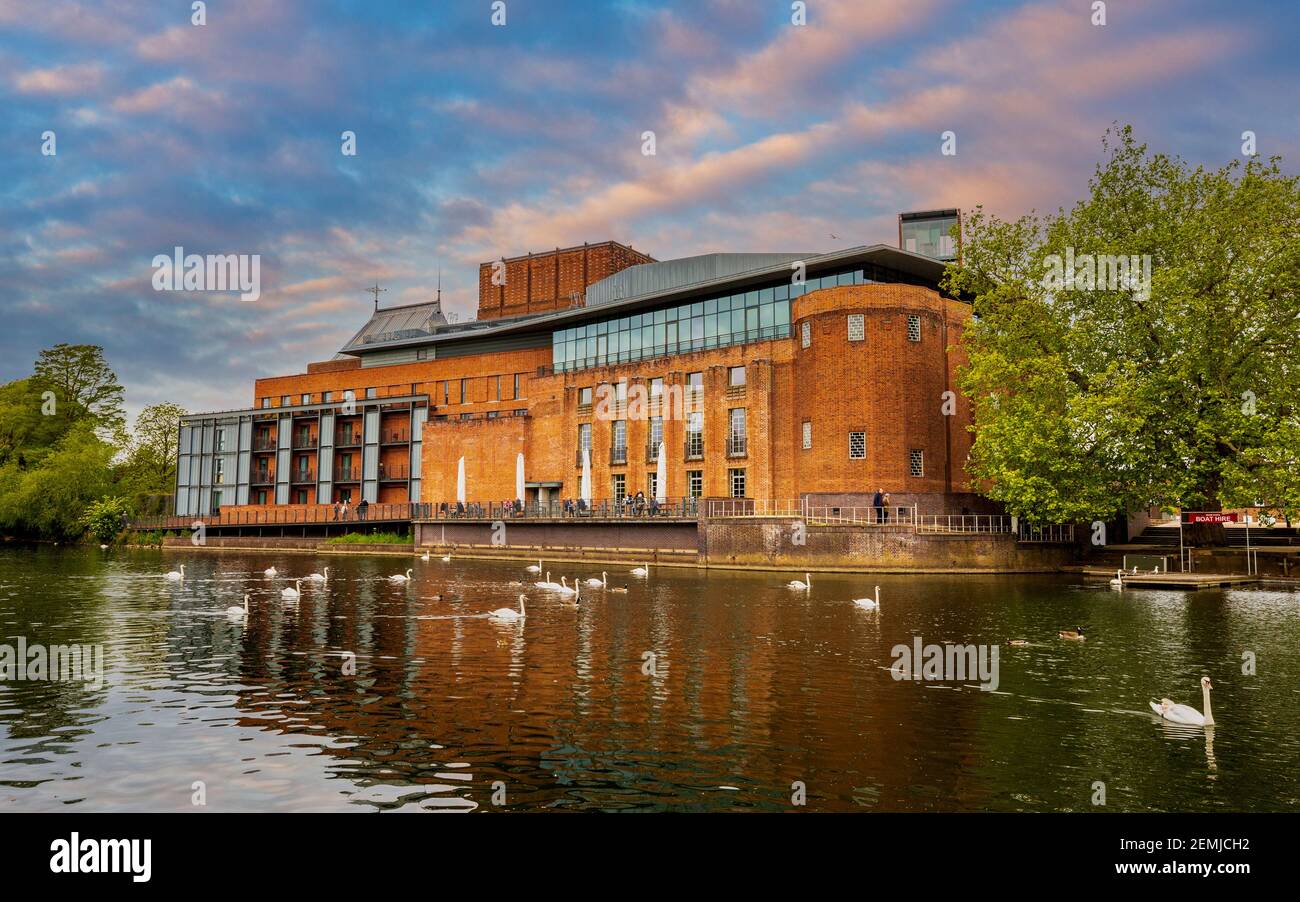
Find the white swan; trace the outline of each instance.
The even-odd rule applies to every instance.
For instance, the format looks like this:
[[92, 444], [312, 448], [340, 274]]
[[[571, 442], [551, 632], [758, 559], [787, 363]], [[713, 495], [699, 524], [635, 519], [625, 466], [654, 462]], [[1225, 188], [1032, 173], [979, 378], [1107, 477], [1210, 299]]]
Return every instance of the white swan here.
[[173, 581], [180, 581], [184, 579], [185, 566], [183, 564], [179, 566], [179, 571], [171, 571], [163, 575], [165, 579]]
[[502, 608], [494, 610], [487, 615], [490, 619], [505, 621], [516, 621], [524, 619], [525, 615], [525, 606], [526, 596], [522, 594], [518, 595], [519, 607], [517, 611], [510, 608]]
[[1188, 705], [1174, 703], [1166, 698], [1158, 702], [1149, 702], [1151, 708], [1160, 717], [1171, 722], [1195, 726], [1213, 726], [1215, 722], [1212, 716], [1210, 697], [1212, 686], [1209, 676], [1203, 676], [1200, 681], [1203, 694], [1204, 715]]
[[853, 599], [853, 603], [858, 606], [865, 609], [874, 610], [879, 608], [879, 598], [880, 588], [877, 584], [875, 587], [875, 594], [874, 598], [863, 598]]
[[246, 593], [243, 598], [243, 607], [234, 605], [229, 606], [225, 609], [225, 613], [229, 616], [246, 616], [249, 612], [249, 607], [250, 595]]
[[634, 568], [630, 571], [632, 575], [640, 577], [648, 576], [649, 563], [647, 563], [640, 567]]
[[304, 578], [305, 580], [315, 582], [327, 582], [330, 568], [325, 567], [322, 573], [313, 573]]
[[542, 562], [539, 558], [537, 565], [530, 565], [525, 568], [527, 573], [531, 573], [540, 574], [542, 571]]
[[281, 594], [282, 599], [296, 599], [300, 597], [301, 585], [302, 580], [300, 579], [295, 580], [295, 587], [282, 589]]
[[546, 579], [535, 583], [535, 587], [547, 590], [554, 590], [560, 588], [560, 585], [551, 581], [549, 571], [547, 571], [545, 575]]
[[273, 566], [264, 570], [264, 576], [269, 577], [275, 577], [279, 571]]
[[450, 562], [452, 559], [449, 553], [442, 556], [441, 560], [444, 562]]
[[578, 591], [575, 583], [575, 587], [571, 587], [567, 585], [567, 577], [561, 577], [561, 585], [552, 590], [564, 594], [574, 594]]
[[792, 580], [787, 584], [787, 588], [794, 590], [811, 590], [811, 578], [809, 573], [805, 574], [806, 581]]
[[602, 570], [602, 577], [599, 579], [593, 577], [586, 580], [587, 585], [595, 587], [604, 587], [607, 582], [607, 573]]
[[389, 581], [397, 583], [404, 583], [409, 580], [413, 572], [411, 569], [407, 569], [404, 574], [395, 574], [388, 577]]
[[430, 554], [427, 549], [420, 558], [422, 561], [426, 562], [430, 561]]
[[1123, 573], [1122, 569], [1116, 571], [1116, 576], [1110, 580], [1110, 586], [1123, 589]]
[[576, 583], [572, 598], [566, 597], [561, 603], [562, 606], [571, 608], [575, 608], [579, 607], [580, 601], [580, 586]]

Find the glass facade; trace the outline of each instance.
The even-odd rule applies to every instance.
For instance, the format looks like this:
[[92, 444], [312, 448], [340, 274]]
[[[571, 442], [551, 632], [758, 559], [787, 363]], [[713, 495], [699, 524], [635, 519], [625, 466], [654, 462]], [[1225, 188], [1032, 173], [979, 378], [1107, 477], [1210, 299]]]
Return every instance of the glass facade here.
[[877, 281], [911, 281], [879, 267], [855, 269], [808, 278], [803, 284], [777, 284], [657, 310], [593, 322], [553, 332], [553, 364], [556, 372], [569, 371], [790, 336], [790, 300], [812, 291], [843, 285], [859, 285]]

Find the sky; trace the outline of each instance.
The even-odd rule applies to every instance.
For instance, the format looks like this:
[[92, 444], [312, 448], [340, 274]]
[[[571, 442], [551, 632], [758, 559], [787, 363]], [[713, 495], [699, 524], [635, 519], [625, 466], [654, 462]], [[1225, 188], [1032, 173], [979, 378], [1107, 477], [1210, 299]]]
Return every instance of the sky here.
[[[59, 342], [99, 344], [125, 387], [128, 414], [167, 399], [196, 412], [250, 406], [256, 377], [304, 372], [308, 361], [329, 360], [369, 316], [373, 302], [365, 287], [379, 281], [383, 306], [433, 299], [440, 274], [445, 309], [468, 320], [476, 307], [479, 262], [586, 242], [617, 240], [661, 259], [718, 251], [819, 251], [897, 240], [898, 211], [981, 205], [1003, 218], [1067, 207], [1085, 195], [1108, 126], [1127, 123], [1153, 149], [1216, 167], [1241, 156], [1242, 132], [1254, 131], [1261, 156], [1279, 155], [1292, 173], [1300, 156], [1299, 4], [1286, 0], [1110, 0], [1100, 26], [1091, 0], [807, 0], [802, 26], [789, 0], [681, 0], [677, 2], [504, 0], [505, 24], [493, 24], [493, 0], [208, 0], [205, 24], [195, 25], [191, 0], [0, 0], [0, 278], [5, 316], [0, 334], [0, 382], [27, 376], [40, 350]], [[260, 255], [261, 295], [253, 302], [229, 292], [155, 291], [153, 258], [178, 246], [187, 253]], [[344, 154], [343, 132], [355, 134], [355, 154]], [[950, 130], [957, 153], [941, 153]]]

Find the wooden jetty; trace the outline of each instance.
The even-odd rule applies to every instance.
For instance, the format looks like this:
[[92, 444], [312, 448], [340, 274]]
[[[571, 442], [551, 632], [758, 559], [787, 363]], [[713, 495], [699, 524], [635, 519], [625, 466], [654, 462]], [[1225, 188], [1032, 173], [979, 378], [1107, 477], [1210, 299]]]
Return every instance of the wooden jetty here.
[[[1158, 573], [1141, 571], [1135, 574], [1124, 570], [1122, 578], [1125, 587], [1142, 588], [1164, 588], [1193, 590], [1212, 588], [1223, 588], [1258, 583], [1260, 579], [1257, 575], [1165, 572]], [[1086, 568], [1082, 571], [1086, 577], [1112, 579], [1116, 573], [1116, 569]]]

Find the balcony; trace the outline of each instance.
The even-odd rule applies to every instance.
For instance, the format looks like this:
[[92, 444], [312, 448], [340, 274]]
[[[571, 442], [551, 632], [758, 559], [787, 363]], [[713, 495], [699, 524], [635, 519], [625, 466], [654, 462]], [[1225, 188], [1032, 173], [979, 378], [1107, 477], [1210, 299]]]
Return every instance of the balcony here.
[[314, 484], [316, 481], [316, 475], [314, 471], [304, 469], [294, 470], [291, 476], [291, 482], [294, 484]]
[[274, 472], [269, 469], [254, 469], [251, 474], [250, 481], [251, 485], [269, 485], [274, 483]]
[[292, 448], [296, 450], [309, 449], [314, 449], [318, 446], [315, 437], [310, 435], [304, 436], [300, 435], [294, 437], [292, 444]]
[[697, 433], [689, 436], [684, 444], [684, 454], [686, 460], [702, 460], [704, 456], [704, 444], [702, 434]]
[[345, 483], [350, 482], [359, 482], [361, 477], [361, 472], [360, 468], [340, 468], [335, 476], [334, 482], [341, 482]]
[[253, 452], [274, 452], [277, 448], [277, 442], [275, 436], [266, 436], [264, 437], [258, 437], [254, 438], [252, 448]]
[[406, 481], [409, 477], [409, 467], [404, 465], [398, 466], [390, 466], [381, 463], [379, 467], [379, 479], [382, 481]]
[[627, 450], [626, 446], [617, 446], [610, 449], [610, 465], [622, 465], [627, 463]]
[[336, 447], [355, 447], [361, 445], [361, 431], [341, 430], [336, 433], [335, 440]]
[[380, 434], [380, 443], [385, 445], [404, 444], [409, 444], [410, 440], [410, 435], [408, 431], [402, 430], [382, 430]]
[[747, 440], [745, 435], [733, 435], [728, 438], [727, 445], [727, 457], [743, 457], [747, 455]]

